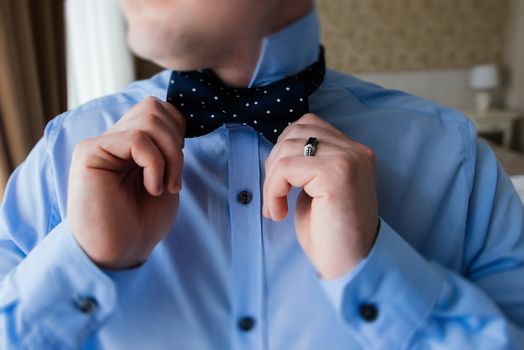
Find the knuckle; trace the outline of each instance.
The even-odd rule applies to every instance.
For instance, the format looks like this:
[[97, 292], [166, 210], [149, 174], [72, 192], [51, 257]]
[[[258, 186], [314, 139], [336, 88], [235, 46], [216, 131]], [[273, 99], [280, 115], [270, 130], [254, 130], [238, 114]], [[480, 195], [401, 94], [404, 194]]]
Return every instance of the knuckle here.
[[170, 146], [166, 151], [166, 155], [168, 158], [169, 159], [173, 160], [177, 163], [178, 161], [183, 159], [183, 153], [180, 147], [175, 144], [173, 144], [171, 148]]
[[186, 131], [186, 124], [187, 126], [186, 119], [181, 115], [177, 115], [175, 119], [175, 120], [177, 127], [177, 131], [179, 134], [182, 140], [182, 142], [184, 142], [184, 138]]
[[142, 101], [143, 104], [149, 107], [151, 107], [155, 108], [160, 106], [160, 100], [153, 96], [146, 96]]
[[176, 120], [178, 120], [180, 127], [182, 132], [185, 132], [187, 124], [186, 118], [184, 118], [180, 113], [176, 114]]
[[159, 113], [163, 110], [162, 105], [162, 100], [161, 102], [158, 98], [151, 96], [147, 96], [149, 97], [144, 98], [143, 102], [147, 111], [154, 111]]
[[304, 143], [303, 139], [295, 138], [291, 139], [288, 139], [283, 143], [281, 153], [282, 157], [301, 155], [303, 151]]
[[373, 152], [370, 148], [369, 150], [366, 154], [369, 160], [374, 164], [377, 162], [377, 158], [375, 152]]
[[295, 129], [300, 130], [298, 131], [303, 131], [308, 129], [310, 127], [306, 124], [300, 123], [298, 123], [295, 125]]
[[316, 115], [312, 113], [306, 113], [299, 119], [302, 121], [308, 123], [313, 123], [316, 121], [318, 121], [319, 117]]
[[129, 132], [129, 137], [131, 142], [137, 144], [139, 144], [144, 143], [147, 137], [147, 133], [144, 131], [139, 129], [135, 129], [130, 131]]
[[84, 151], [91, 147], [92, 140], [90, 139], [85, 139], [77, 144], [75, 148], [75, 151], [80, 152]]
[[374, 153], [372, 149], [365, 145], [361, 145], [363, 151], [365, 155], [369, 157], [370, 158], [374, 157]]
[[141, 119], [144, 126], [144, 127], [148, 128], [152, 128], [159, 124], [160, 120], [160, 119], [156, 114], [152, 113], [147, 113], [143, 115]]
[[82, 159], [86, 157], [90, 152], [92, 148], [93, 139], [87, 139], [78, 143], [73, 150], [73, 159]]
[[182, 164], [184, 160], [184, 154], [180, 148], [177, 153], [179, 158], [180, 163]]
[[174, 173], [179, 172], [183, 169], [182, 168], [184, 160], [184, 154], [181, 152], [175, 152], [172, 157], [171, 160], [172, 158], [171, 162], [168, 163], [171, 165], [169, 165], [172, 170]]
[[291, 161], [292, 161], [291, 157], [283, 157], [279, 159], [278, 160], [276, 163], [275, 169], [284, 169], [289, 167]]
[[361, 145], [362, 152], [364, 159], [372, 164], [375, 164], [377, 160], [376, 157], [376, 155], [372, 149], [367, 146], [363, 145]]
[[287, 138], [281, 142], [281, 147], [283, 150], [292, 149], [296, 146], [297, 140], [296, 138]]
[[152, 167], [154, 168], [163, 169], [165, 164], [165, 161], [163, 157], [150, 157], [149, 161], [150, 161]]
[[301, 123], [296, 123], [290, 131], [288, 135], [288, 137], [292, 137], [292, 135], [302, 134], [306, 132], [308, 128], [308, 125]]
[[176, 122], [178, 122], [181, 127], [185, 128], [187, 123], [187, 120], [185, 116], [179, 111], [175, 108], [174, 107], [173, 115]]
[[334, 170], [337, 174], [347, 175], [351, 175], [353, 171], [354, 167], [352, 165], [351, 158], [346, 156], [336, 156], [332, 159], [331, 163]]

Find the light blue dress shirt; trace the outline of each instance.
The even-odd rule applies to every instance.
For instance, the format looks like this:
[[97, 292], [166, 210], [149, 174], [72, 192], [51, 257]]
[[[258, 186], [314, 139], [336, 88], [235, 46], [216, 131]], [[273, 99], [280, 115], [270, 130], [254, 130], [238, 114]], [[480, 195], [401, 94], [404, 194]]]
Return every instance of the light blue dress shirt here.
[[[372, 148], [378, 157], [377, 180], [381, 227], [371, 254], [347, 275], [332, 281], [321, 281], [296, 240], [292, 214], [279, 223], [263, 219], [261, 210], [264, 163], [273, 145], [248, 126], [228, 124], [205, 136], [186, 140], [181, 206], [173, 227], [142, 267], [118, 272], [100, 271], [82, 251], [68, 228], [66, 207], [68, 175], [73, 148], [82, 140], [104, 133], [132, 106], [150, 95], [165, 99], [170, 71], [165, 71], [149, 80], [132, 83], [124, 92], [101, 98], [54, 118], [47, 127], [44, 136], [10, 179], [0, 213], [0, 349], [308, 349], [514, 349], [524, 348], [524, 246], [523, 207], [510, 181], [487, 146], [478, 140], [472, 124], [456, 111], [401, 92], [389, 90], [328, 70], [324, 83], [310, 98], [311, 110], [354, 139]], [[282, 31], [266, 38], [251, 85], [263, 85], [297, 72], [313, 62], [318, 56], [319, 34], [316, 11], [312, 12]], [[244, 205], [237, 199], [240, 191], [251, 191], [252, 201]], [[247, 318], [255, 322], [250, 330], [243, 330], [238, 323]], [[292, 209], [300, 189], [293, 190], [289, 200]]]

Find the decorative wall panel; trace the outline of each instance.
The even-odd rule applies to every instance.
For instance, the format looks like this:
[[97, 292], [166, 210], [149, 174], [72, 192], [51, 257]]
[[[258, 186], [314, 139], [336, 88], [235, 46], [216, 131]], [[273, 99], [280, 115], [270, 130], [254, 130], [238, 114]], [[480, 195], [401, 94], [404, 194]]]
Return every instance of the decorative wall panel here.
[[491, 62], [500, 63], [502, 59], [508, 6], [508, 0], [317, 0], [323, 31], [323, 42], [326, 47], [328, 66], [347, 72], [393, 71], [408, 70], [470, 67], [476, 64]]

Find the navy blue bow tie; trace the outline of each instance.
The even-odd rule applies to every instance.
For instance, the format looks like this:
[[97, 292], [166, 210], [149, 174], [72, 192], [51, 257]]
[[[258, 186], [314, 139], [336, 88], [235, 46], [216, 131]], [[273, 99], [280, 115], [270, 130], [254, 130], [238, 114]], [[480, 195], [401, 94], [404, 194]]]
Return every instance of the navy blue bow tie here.
[[323, 48], [321, 48], [318, 60], [301, 72], [265, 86], [252, 88], [234, 88], [224, 85], [216, 75], [210, 70], [188, 71], [172, 71], [167, 97], [167, 101], [174, 105], [187, 118], [186, 137], [194, 137], [206, 134], [228, 122], [236, 122], [251, 126], [275, 144], [279, 135], [287, 125], [293, 122], [309, 111], [309, 96], [317, 89], [324, 79], [325, 67]]

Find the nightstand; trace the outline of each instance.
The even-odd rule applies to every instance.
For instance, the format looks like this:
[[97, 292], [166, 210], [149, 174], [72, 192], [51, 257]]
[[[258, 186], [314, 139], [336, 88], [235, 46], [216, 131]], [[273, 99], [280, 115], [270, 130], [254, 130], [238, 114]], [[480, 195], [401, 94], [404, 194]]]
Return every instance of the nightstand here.
[[474, 110], [464, 110], [463, 113], [474, 123], [478, 133], [502, 133], [502, 146], [507, 149], [510, 149], [512, 145], [514, 132], [514, 125], [516, 120], [520, 119], [522, 116], [521, 112], [498, 109], [493, 109], [485, 112], [481, 112]]

